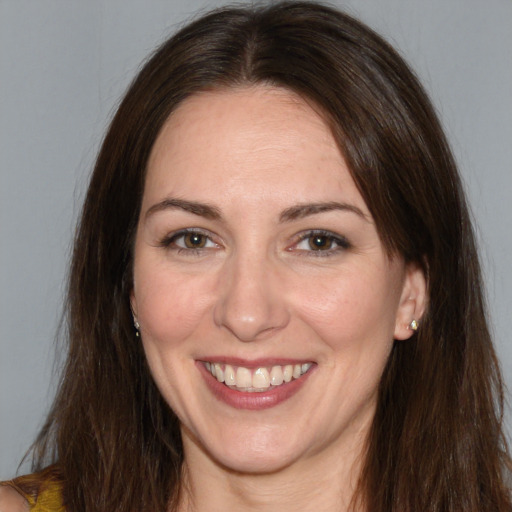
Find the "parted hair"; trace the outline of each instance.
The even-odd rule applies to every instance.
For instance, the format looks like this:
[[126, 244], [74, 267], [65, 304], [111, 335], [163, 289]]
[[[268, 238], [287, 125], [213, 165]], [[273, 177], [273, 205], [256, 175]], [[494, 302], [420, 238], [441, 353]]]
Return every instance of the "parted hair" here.
[[[163, 511], [175, 508], [179, 496], [183, 455], [178, 419], [157, 390], [147, 366], [140, 340], [135, 336], [129, 301], [132, 284], [133, 249], [149, 154], [164, 123], [183, 100], [199, 91], [264, 84], [291, 90], [316, 106], [332, 131], [357, 186], [371, 212], [386, 251], [421, 266], [427, 278], [429, 304], [418, 331], [408, 341], [396, 341], [380, 383], [376, 413], [366, 443], [363, 467], [353, 504], [371, 512], [511, 511], [512, 507], [507, 480], [511, 467], [503, 430], [503, 386], [487, 323], [481, 276], [472, 226], [457, 169], [433, 106], [412, 71], [394, 49], [361, 22], [331, 7], [309, 2], [283, 2], [257, 6], [234, 6], [212, 11], [185, 26], [156, 50], [131, 84], [113, 118], [97, 158], [77, 230], [69, 278], [66, 320], [67, 357], [55, 403], [34, 446], [34, 471], [51, 464], [62, 483], [64, 501], [70, 512]], [[37, 474], [30, 489], [37, 492]]]

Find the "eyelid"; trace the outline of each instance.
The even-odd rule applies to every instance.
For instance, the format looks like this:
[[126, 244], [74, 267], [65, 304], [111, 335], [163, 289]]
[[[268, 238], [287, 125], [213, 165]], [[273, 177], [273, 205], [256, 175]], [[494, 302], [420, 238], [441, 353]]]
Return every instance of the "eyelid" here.
[[[348, 249], [352, 246], [345, 236], [339, 234], [325, 229], [310, 229], [297, 234], [292, 244], [285, 249], [290, 252], [296, 252], [302, 255], [313, 256], [329, 256]], [[217, 248], [221, 246], [216, 236], [209, 231], [202, 228], [183, 228], [168, 234], [159, 241], [158, 245], [164, 248], [174, 250], [178, 252], [183, 251], [189, 253], [198, 253], [205, 250], [210, 250], [214, 247], [183, 247], [174, 243], [179, 239], [189, 234], [198, 234], [204, 236]], [[320, 236], [329, 239], [334, 246], [326, 249], [298, 249], [297, 246], [302, 242], [314, 236]]]
[[[351, 244], [345, 236], [323, 229], [311, 229], [298, 234], [295, 242], [287, 249], [290, 251], [296, 251], [307, 255], [318, 256], [328, 256], [338, 252], [346, 250], [350, 248]], [[335, 247], [323, 250], [319, 249], [317, 250], [311, 249], [307, 250], [303, 249], [296, 249], [299, 244], [309, 238], [315, 236], [322, 236], [331, 240], [335, 245]]]
[[170, 233], [165, 236], [159, 241], [159, 245], [164, 248], [173, 248], [176, 250], [182, 250], [190, 252], [203, 250], [211, 248], [209, 247], [188, 248], [177, 246], [172, 247], [173, 243], [180, 238], [185, 236], [188, 234], [198, 234], [206, 237], [210, 241], [217, 246], [221, 245], [216, 241], [214, 239], [211, 232], [201, 228], [184, 228]]

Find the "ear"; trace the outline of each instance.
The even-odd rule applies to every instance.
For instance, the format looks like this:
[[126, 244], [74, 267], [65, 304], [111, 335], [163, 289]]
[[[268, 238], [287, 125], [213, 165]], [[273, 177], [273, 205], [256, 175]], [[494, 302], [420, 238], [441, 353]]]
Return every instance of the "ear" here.
[[427, 286], [425, 274], [418, 264], [412, 263], [407, 265], [405, 275], [400, 302], [398, 306], [394, 334], [394, 339], [401, 340], [409, 339], [413, 335], [415, 330], [411, 327], [411, 323], [414, 319], [419, 327], [421, 325], [420, 321], [425, 311], [427, 300]]

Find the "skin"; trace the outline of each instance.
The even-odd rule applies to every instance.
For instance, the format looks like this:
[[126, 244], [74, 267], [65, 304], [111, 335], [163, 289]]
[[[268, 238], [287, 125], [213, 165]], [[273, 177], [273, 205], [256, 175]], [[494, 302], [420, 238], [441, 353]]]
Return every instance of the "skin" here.
[[[395, 338], [405, 340], [413, 334], [407, 325], [422, 315], [425, 299], [425, 280], [421, 271], [396, 257], [390, 259], [383, 248], [370, 213], [324, 120], [312, 107], [289, 90], [258, 86], [201, 93], [189, 98], [171, 115], [156, 141], [150, 157], [135, 245], [134, 280], [131, 304], [141, 330], [141, 337], [151, 371], [160, 391], [181, 421], [185, 456], [185, 483], [180, 510], [339, 510], [347, 507], [357, 480], [364, 442], [375, 411], [376, 390]], [[198, 361], [216, 361], [223, 357], [293, 359], [313, 362], [313, 370], [297, 393], [278, 405], [262, 410], [242, 410], [216, 399], [198, 368]], [[210, 205], [218, 218], [170, 205], [169, 199]], [[311, 250], [309, 230], [325, 230], [341, 240], [337, 243], [324, 234], [324, 250]], [[186, 238], [175, 234], [185, 228], [197, 231], [204, 247], [198, 250], [186, 248]], [[304, 204], [326, 204], [344, 203], [345, 209], [303, 210]], [[292, 207], [302, 213], [283, 219]]]
[[27, 501], [14, 489], [6, 486], [0, 486], [0, 512], [29, 512], [29, 505]]

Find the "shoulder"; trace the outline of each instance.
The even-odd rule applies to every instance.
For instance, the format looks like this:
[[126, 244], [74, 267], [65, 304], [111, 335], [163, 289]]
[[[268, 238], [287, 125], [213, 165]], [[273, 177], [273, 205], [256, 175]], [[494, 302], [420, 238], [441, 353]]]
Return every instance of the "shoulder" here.
[[59, 470], [57, 466], [51, 466], [39, 472], [18, 477], [12, 480], [4, 482], [0, 482], [0, 512], [65, 512], [62, 497], [62, 481]]
[[16, 490], [12, 487], [7, 484], [0, 484], [0, 512], [29, 512], [30, 509], [28, 501]]

